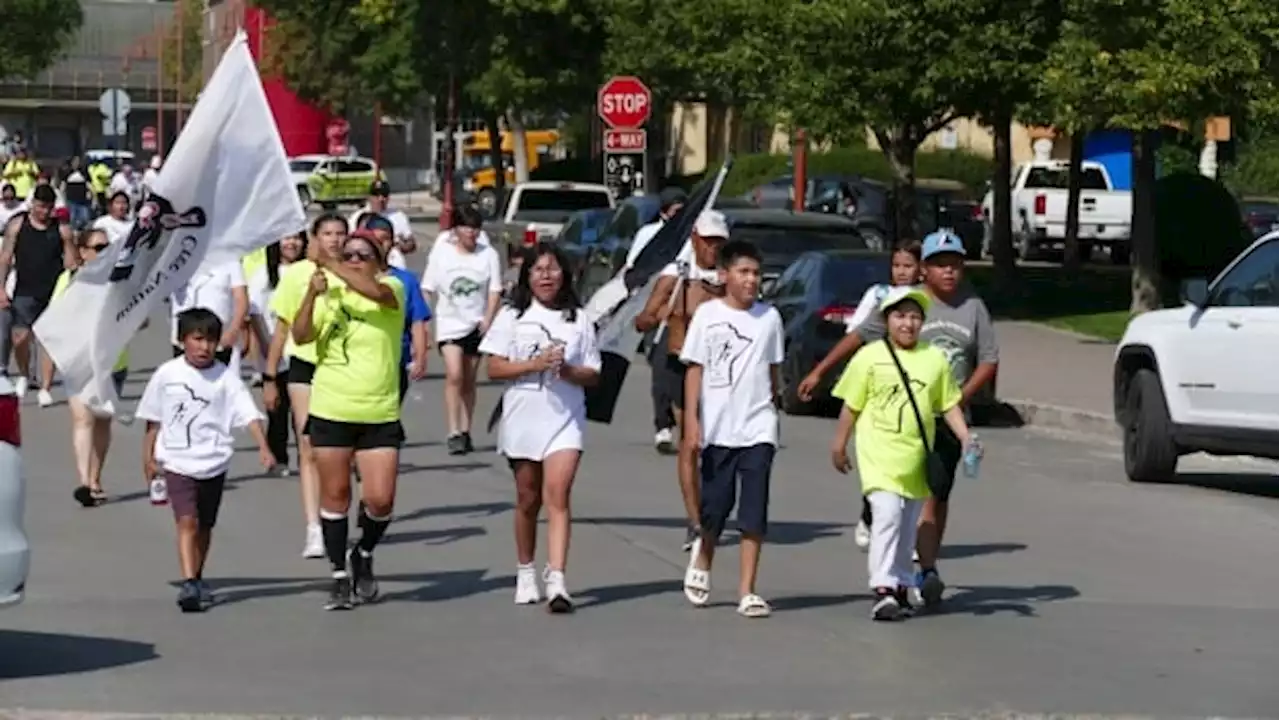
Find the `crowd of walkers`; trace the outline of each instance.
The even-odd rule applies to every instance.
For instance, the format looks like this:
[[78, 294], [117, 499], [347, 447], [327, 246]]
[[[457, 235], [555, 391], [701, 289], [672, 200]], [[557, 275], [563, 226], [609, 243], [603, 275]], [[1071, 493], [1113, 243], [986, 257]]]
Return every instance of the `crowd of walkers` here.
[[[462, 455], [476, 451], [471, 436], [479, 366], [504, 386], [496, 449], [508, 461], [515, 485], [516, 601], [564, 613], [575, 608], [566, 577], [571, 531], [570, 497], [587, 435], [586, 391], [599, 382], [602, 363], [594, 322], [575, 293], [566, 258], [552, 242], [518, 249], [513, 282], [472, 206], [456, 209], [451, 228], [434, 239], [421, 279], [403, 266], [417, 245], [405, 216], [388, 207], [388, 189], [380, 181], [371, 187], [369, 204], [349, 218], [330, 213], [242, 261], [203, 269], [169, 299], [172, 357], [149, 377], [134, 416], [145, 423], [144, 471], [154, 499], [167, 501], [176, 518], [182, 582], [177, 603], [186, 612], [200, 612], [214, 602], [203, 573], [233, 452], [232, 430], [248, 428], [270, 474], [299, 476], [304, 557], [328, 560], [330, 587], [325, 608], [343, 611], [379, 598], [373, 555], [394, 517], [400, 450], [406, 438], [400, 414], [411, 383], [426, 376], [432, 337], [443, 360], [448, 453]], [[894, 249], [890, 284], [869, 289], [847, 336], [797, 388], [807, 398], [825, 375], [853, 354], [833, 391], [843, 407], [831, 446], [832, 465], [843, 474], [852, 468], [845, 446], [854, 438], [864, 504], [855, 540], [867, 553], [875, 619], [896, 620], [943, 599], [937, 560], [957, 467], [975, 465], [982, 451], [966, 422], [964, 405], [994, 374], [998, 353], [986, 307], [962, 285], [964, 248], [954, 234], [943, 230]], [[698, 216], [685, 249], [663, 271], [635, 326], [661, 333], [654, 356], [655, 415], [679, 419], [680, 432], [658, 442], [677, 454], [677, 480], [688, 521], [684, 594], [695, 607], [709, 604], [716, 547], [735, 508], [741, 551], [737, 612], [746, 617], [766, 617], [772, 609], [755, 587], [761, 549], [768, 535], [770, 478], [778, 442], [784, 331], [779, 311], [760, 299], [761, 255], [752, 244], [732, 240], [725, 215], [707, 209]], [[54, 215], [58, 198], [43, 184], [5, 224], [0, 272], [16, 271], [16, 284], [0, 297], [18, 365], [18, 393], [26, 393], [32, 324], [52, 298], [75, 282], [75, 270], [128, 234], [133, 199], [113, 195], [80, 231]], [[101, 474], [111, 442], [111, 422], [73, 398], [70, 402], [78, 503], [91, 508], [107, 500]], [[535, 565], [539, 518], [545, 509], [547, 562], [540, 575]], [[45, 406], [54, 368], [40, 374], [40, 405]], [[115, 364], [117, 388], [127, 379], [128, 353]], [[685, 200], [671, 193], [666, 210]], [[350, 542], [352, 514], [359, 536]]]

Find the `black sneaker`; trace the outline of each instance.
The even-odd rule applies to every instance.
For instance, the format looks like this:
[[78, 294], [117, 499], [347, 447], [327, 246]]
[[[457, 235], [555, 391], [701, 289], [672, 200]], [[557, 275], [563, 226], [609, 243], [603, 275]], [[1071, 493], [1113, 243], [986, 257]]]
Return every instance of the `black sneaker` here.
[[353, 608], [352, 593], [352, 584], [350, 578], [344, 574], [342, 576], [333, 578], [329, 598], [324, 607], [325, 610], [330, 611], [349, 610]]
[[446, 444], [448, 455], [462, 455], [466, 453], [466, 440], [462, 434], [453, 435], [448, 438]]
[[682, 551], [689, 552], [692, 548], [694, 544], [700, 537], [700, 532], [697, 528], [691, 527], [687, 527], [685, 538], [682, 544]]
[[886, 591], [877, 591], [876, 600], [873, 606], [871, 614], [873, 620], [887, 622], [897, 621], [904, 618], [903, 608], [894, 593]]
[[464, 453], [471, 453], [475, 451], [475, 448], [470, 435], [469, 432], [463, 432], [461, 435]]
[[187, 580], [181, 585], [177, 600], [177, 604], [183, 613], [193, 613], [202, 612], [205, 608], [201, 595], [199, 583], [195, 580]]
[[379, 587], [373, 572], [373, 556], [363, 554], [358, 547], [352, 547], [348, 557], [356, 599], [362, 603], [372, 603], [377, 599], [379, 592]]
[[913, 617], [916, 613], [916, 609], [912, 603], [910, 597], [910, 589], [904, 586], [900, 586], [895, 590], [894, 595], [899, 604], [904, 618]]

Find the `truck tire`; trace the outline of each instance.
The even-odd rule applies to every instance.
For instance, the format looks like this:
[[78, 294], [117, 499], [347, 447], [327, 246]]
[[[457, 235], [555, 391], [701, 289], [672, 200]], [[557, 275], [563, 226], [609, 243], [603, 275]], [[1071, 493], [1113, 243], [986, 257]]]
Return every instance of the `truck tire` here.
[[815, 404], [803, 401], [798, 394], [798, 385], [804, 376], [798, 365], [798, 361], [787, 356], [782, 369], [782, 394], [781, 403], [783, 412], [790, 416], [811, 415], [815, 413]]
[[300, 203], [305, 210], [311, 205], [312, 199], [311, 193], [308, 187], [300, 185], [297, 188], [297, 193]]
[[1077, 257], [1081, 265], [1082, 264], [1086, 264], [1090, 262], [1093, 256], [1094, 246], [1092, 242], [1079, 240], [1077, 242]]
[[1121, 266], [1129, 264], [1131, 260], [1131, 255], [1130, 246], [1128, 241], [1115, 241], [1110, 247], [1110, 258], [1113, 265]]
[[1173, 429], [1160, 380], [1155, 371], [1143, 368], [1137, 371], [1128, 385], [1123, 423], [1125, 471], [1130, 480], [1136, 482], [1166, 482], [1174, 478], [1179, 452], [1173, 437]]

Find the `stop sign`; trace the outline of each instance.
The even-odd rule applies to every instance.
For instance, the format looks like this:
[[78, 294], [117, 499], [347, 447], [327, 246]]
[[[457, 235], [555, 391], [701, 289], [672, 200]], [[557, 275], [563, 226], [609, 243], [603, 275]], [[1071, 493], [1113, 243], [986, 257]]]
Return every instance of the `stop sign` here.
[[645, 83], [633, 76], [615, 76], [605, 83], [598, 91], [597, 106], [599, 117], [611, 127], [625, 129], [641, 127], [648, 119], [651, 111], [651, 94]]

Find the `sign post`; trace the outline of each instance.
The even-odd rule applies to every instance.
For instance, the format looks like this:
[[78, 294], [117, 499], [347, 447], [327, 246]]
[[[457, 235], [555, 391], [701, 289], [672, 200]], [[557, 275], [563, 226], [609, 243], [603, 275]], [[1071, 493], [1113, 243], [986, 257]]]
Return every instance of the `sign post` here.
[[125, 91], [119, 88], [109, 88], [100, 97], [99, 107], [103, 120], [103, 136], [115, 138], [114, 146], [116, 151], [115, 161], [118, 168], [120, 162], [121, 138], [127, 138], [127, 117], [131, 109], [131, 99]]
[[651, 115], [652, 93], [640, 79], [632, 76], [615, 76], [600, 87], [597, 97], [597, 114], [608, 127], [604, 132], [604, 184], [610, 188], [616, 199], [645, 191], [645, 174], [647, 147], [647, 132], [642, 128]]

